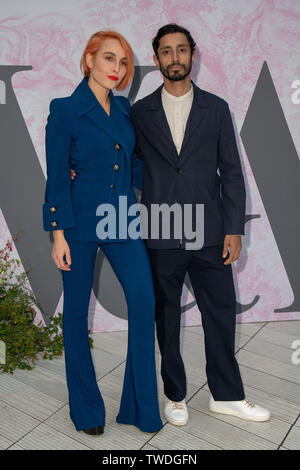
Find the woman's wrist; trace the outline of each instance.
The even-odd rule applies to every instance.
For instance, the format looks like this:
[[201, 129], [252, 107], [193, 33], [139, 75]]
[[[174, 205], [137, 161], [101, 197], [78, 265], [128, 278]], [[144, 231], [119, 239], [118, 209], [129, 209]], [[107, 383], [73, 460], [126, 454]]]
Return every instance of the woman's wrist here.
[[54, 240], [57, 240], [64, 239], [64, 230], [53, 230], [53, 236]]

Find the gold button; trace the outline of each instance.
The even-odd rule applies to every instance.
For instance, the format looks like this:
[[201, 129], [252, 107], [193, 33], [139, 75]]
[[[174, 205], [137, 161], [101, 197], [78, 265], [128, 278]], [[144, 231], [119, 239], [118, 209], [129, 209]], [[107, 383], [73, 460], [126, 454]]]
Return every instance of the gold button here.
[[111, 188], [114, 189], [115, 189], [115, 185], [113, 184], [111, 184]]
[[114, 147], [116, 150], [120, 150], [121, 149], [121, 145], [117, 143], [114, 145]]
[[56, 212], [56, 207], [55, 206], [51, 206], [50, 209], [50, 210], [52, 213]]
[[119, 166], [118, 164], [114, 164], [113, 167], [114, 170], [117, 171], [118, 171], [120, 167]]
[[51, 223], [52, 228], [53, 227], [57, 227], [57, 223], [58, 222], [54, 221], [52, 222]]

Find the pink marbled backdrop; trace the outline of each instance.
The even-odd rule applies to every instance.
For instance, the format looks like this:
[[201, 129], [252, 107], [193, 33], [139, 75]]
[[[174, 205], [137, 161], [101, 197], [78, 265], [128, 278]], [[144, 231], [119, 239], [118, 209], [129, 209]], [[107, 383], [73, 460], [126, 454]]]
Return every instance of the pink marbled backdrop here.
[[[237, 322], [249, 322], [300, 319], [300, 312], [275, 314], [274, 309], [290, 305], [293, 300], [293, 294], [244, 149], [239, 134], [263, 61], [267, 61], [295, 146], [299, 152], [300, 134], [298, 129], [300, 106], [292, 102], [292, 82], [300, 77], [299, 43], [300, 39], [300, 0], [189, 0], [141, 1], [116, 0], [109, 2], [102, 0], [71, 0], [44, 2], [33, 0], [4, 2], [0, 0], [0, 65], [31, 65], [34, 70], [14, 74], [13, 86], [41, 165], [45, 174], [44, 128], [50, 100], [55, 97], [69, 95], [82, 78], [79, 68], [80, 55], [89, 36], [96, 31], [106, 28], [114, 29], [125, 35], [134, 49], [137, 64], [153, 65], [151, 41], [159, 26], [171, 22], [181, 24], [190, 30], [198, 46], [197, 60], [191, 77], [200, 87], [223, 97], [229, 102], [234, 119], [247, 189], [247, 214], [261, 214], [261, 218], [247, 223], [241, 257], [233, 266], [238, 301], [244, 304], [250, 303], [258, 293], [260, 300], [253, 308], [238, 317]], [[105, 310], [92, 295], [90, 304], [89, 327], [93, 332], [127, 329], [127, 321], [118, 319]], [[137, 100], [151, 92], [161, 84], [161, 75], [158, 71], [146, 76], [140, 89]], [[195, 306], [182, 316], [182, 325], [201, 325], [201, 315]], [[0, 245], [4, 245], [11, 236], [0, 210]], [[184, 287], [182, 298], [183, 306], [194, 299]], [[62, 311], [62, 297], [55, 311]]]

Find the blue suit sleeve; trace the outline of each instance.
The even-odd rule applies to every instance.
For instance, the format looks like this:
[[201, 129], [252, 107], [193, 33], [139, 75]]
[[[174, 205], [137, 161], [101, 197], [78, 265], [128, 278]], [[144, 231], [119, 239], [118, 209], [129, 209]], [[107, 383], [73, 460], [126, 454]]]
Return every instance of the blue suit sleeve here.
[[69, 158], [69, 154], [71, 142], [70, 118], [64, 110], [62, 102], [58, 99], [53, 99], [50, 104], [50, 113], [47, 120], [45, 141], [46, 151], [47, 179], [45, 193], [45, 201], [43, 205], [43, 225], [45, 231], [50, 231], [71, 228], [75, 226], [71, 197], [71, 184]]
[[[132, 176], [131, 181], [133, 186], [140, 190], [142, 190], [143, 182], [143, 166], [142, 155], [138, 145], [136, 145], [135, 150], [132, 157]], [[124, 97], [122, 97], [124, 103], [126, 107], [128, 113], [130, 117], [133, 124], [134, 125], [133, 117], [132, 108], [128, 99]]]
[[244, 179], [238, 150], [230, 110], [227, 102], [224, 99], [221, 108], [220, 127], [218, 145], [218, 163], [221, 181], [221, 193], [223, 214], [224, 226], [224, 234], [239, 234], [244, 235], [246, 193]]

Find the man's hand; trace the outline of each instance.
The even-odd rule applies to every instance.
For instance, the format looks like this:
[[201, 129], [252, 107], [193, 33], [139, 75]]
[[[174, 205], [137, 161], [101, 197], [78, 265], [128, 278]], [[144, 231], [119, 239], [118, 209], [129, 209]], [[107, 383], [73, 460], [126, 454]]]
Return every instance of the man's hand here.
[[76, 172], [72, 169], [70, 169], [70, 175], [72, 180], [74, 180], [75, 176], [76, 176]]
[[241, 249], [242, 249], [241, 236], [239, 235], [225, 235], [223, 253], [223, 258], [227, 257], [228, 251], [228, 247], [230, 250], [230, 255], [228, 259], [224, 262], [224, 265], [230, 264], [235, 261], [239, 258]]

